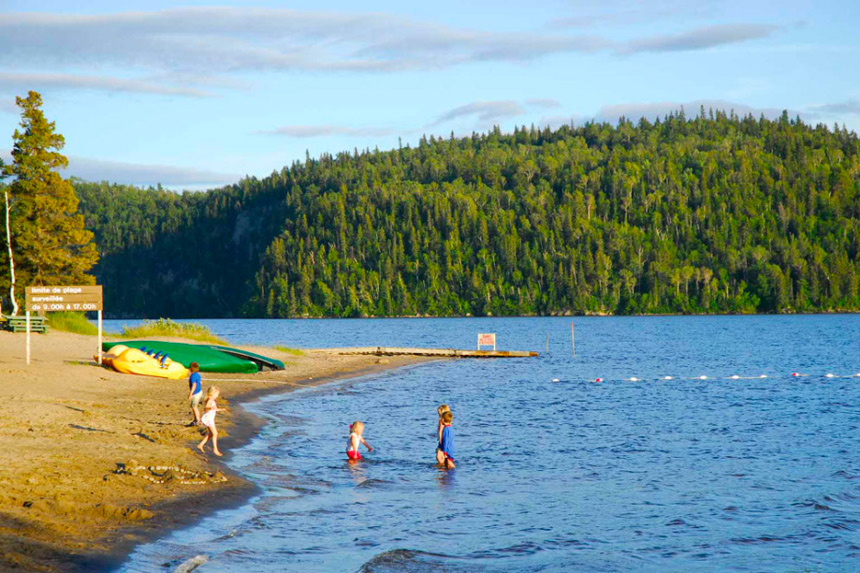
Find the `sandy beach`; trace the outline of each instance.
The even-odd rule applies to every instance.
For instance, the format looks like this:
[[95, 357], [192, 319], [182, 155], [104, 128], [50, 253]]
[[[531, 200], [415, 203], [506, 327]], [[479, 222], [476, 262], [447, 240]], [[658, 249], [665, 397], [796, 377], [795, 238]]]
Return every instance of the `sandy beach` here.
[[[59, 332], [32, 336], [32, 364], [25, 365], [25, 335], [0, 331], [0, 568], [27, 571], [65, 571], [104, 570], [118, 565], [135, 545], [194, 521], [209, 512], [240, 503], [254, 491], [254, 485], [229, 471], [208, 449], [205, 456], [193, 447], [201, 436], [197, 428], [188, 426], [187, 381], [168, 380], [121, 374], [97, 365], [93, 358], [96, 348], [96, 338]], [[203, 373], [204, 385], [218, 384], [223, 393], [218, 405], [230, 411], [218, 415], [220, 445], [226, 459], [253, 436], [262, 423], [239, 406], [264, 394], [289, 391], [347, 377], [428, 360], [412, 357], [343, 356], [322, 350], [293, 355], [266, 348], [242, 347], [283, 360], [287, 370], [249, 375]]]

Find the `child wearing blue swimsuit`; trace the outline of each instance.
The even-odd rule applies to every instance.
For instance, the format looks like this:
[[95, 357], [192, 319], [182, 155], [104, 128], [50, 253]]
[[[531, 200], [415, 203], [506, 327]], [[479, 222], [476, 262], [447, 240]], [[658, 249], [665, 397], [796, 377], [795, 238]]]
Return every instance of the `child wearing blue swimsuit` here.
[[452, 427], [453, 417], [452, 412], [448, 411], [442, 414], [442, 418], [443, 425], [439, 447], [437, 454], [437, 460], [441, 455], [442, 461], [438, 462], [447, 469], [455, 468], [454, 457], [454, 439]]

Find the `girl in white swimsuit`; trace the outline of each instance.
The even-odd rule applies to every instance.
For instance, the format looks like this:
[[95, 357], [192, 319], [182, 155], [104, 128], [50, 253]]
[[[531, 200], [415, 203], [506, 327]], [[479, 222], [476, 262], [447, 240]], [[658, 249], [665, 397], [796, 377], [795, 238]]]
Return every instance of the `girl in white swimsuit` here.
[[215, 417], [217, 412], [226, 410], [217, 407], [217, 399], [220, 395], [220, 389], [214, 386], [208, 389], [205, 401], [204, 412], [201, 418], [201, 422], [207, 429], [207, 434], [203, 440], [197, 446], [200, 451], [204, 453], [204, 446], [211, 438], [213, 447], [213, 453], [217, 456], [222, 456], [217, 443], [218, 432], [215, 423]]

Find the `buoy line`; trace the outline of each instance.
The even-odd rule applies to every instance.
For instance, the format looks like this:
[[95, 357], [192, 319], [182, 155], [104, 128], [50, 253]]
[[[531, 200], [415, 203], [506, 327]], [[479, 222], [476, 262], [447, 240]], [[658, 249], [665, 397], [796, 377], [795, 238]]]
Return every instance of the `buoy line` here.
[[[617, 379], [601, 377], [589, 378], [588, 381], [596, 383], [606, 382], [612, 380], [627, 382], [661, 381], [682, 380], [698, 381], [721, 380], [754, 380], [777, 379], [781, 376], [775, 376], [762, 373], [757, 375], [747, 376], [736, 374], [728, 376], [711, 376], [703, 374], [697, 376], [687, 377], [683, 377], [668, 375], [653, 377], [641, 377], [633, 376]], [[818, 375], [798, 372], [794, 371], [787, 376], [793, 378], [822, 376], [821, 377], [829, 379], [837, 379], [860, 378], [860, 373], [844, 375], [835, 374], [830, 372]], [[555, 383], [562, 382], [560, 378], [552, 378], [551, 382]]]

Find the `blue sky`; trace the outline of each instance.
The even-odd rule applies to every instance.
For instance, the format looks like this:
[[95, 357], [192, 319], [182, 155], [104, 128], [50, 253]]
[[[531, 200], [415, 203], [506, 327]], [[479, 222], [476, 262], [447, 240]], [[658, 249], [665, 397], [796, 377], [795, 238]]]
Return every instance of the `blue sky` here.
[[758, 2], [579, 0], [388, 2], [231, 2], [93, 1], [89, 2], [0, 0], [0, 154], [7, 156], [19, 117], [13, 98], [33, 88], [43, 94], [45, 112], [65, 137], [71, 176], [141, 185], [160, 183], [172, 188], [201, 189], [234, 182], [244, 175], [264, 176], [306, 155], [369, 148], [389, 149], [429, 135], [467, 134], [500, 125], [506, 131], [517, 125], [556, 125], [572, 121], [662, 116], [682, 106], [692, 114], [702, 106], [773, 116], [785, 109], [809, 122], [839, 123], [860, 131], [860, 2]]

